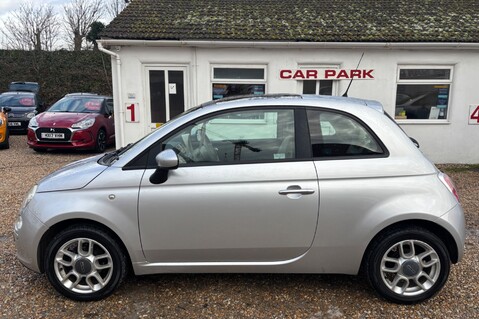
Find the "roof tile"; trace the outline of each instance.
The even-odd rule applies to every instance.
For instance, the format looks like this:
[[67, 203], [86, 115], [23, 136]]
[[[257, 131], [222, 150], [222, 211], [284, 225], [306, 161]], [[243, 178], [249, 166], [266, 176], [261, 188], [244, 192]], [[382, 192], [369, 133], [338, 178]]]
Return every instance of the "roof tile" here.
[[368, 42], [479, 42], [479, 0], [416, 0], [338, 0], [334, 1], [292, 0], [133, 0], [127, 8], [107, 26], [102, 34], [102, 38], [154, 40], [208, 40], [241, 41]]

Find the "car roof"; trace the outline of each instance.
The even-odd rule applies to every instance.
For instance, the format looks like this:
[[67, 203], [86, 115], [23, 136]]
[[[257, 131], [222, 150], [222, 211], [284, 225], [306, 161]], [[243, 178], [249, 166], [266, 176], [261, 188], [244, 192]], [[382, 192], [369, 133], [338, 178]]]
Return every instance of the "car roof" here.
[[35, 93], [27, 91], [8, 91], [10, 92], [5, 92], [0, 94], [1, 95], [5, 96], [14, 95], [20, 95], [35, 96]]
[[90, 93], [76, 92], [78, 93], [74, 93], [66, 94], [65, 97], [88, 97], [105, 98], [112, 98], [111, 96], [99, 95], [95, 93]]
[[268, 94], [264, 95], [258, 95], [236, 96], [226, 98], [207, 102], [199, 106], [199, 107], [220, 109], [245, 106], [268, 105], [275, 105], [282, 104], [290, 106], [295, 105], [326, 107], [336, 109], [346, 109], [351, 108], [356, 109], [360, 107], [367, 107], [375, 110], [381, 113], [385, 113], [383, 107], [378, 101], [347, 97], [334, 96], [316, 95], [282, 94]]

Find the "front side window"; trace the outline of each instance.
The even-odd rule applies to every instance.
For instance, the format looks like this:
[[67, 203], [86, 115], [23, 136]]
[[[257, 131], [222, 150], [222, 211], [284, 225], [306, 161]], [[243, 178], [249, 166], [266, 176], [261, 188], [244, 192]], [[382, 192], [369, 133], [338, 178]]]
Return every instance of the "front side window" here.
[[212, 82], [212, 99], [214, 100], [233, 96], [244, 95], [261, 95], [265, 94], [266, 84], [265, 74], [266, 74], [264, 67], [237, 67], [219, 66], [213, 68], [212, 72], [213, 76]]
[[395, 117], [396, 120], [444, 120], [448, 118], [452, 77], [452, 67], [400, 67], [398, 77], [396, 100]]
[[384, 151], [376, 139], [365, 126], [355, 119], [344, 114], [319, 110], [308, 110], [307, 112], [313, 157], [317, 158], [340, 157], [351, 157], [374, 156], [383, 155]]
[[[162, 149], [173, 149], [178, 155], [181, 164], [200, 163], [208, 163], [217, 164], [274, 161], [293, 159], [295, 155], [295, 144], [294, 111], [290, 109], [273, 110], [269, 109], [237, 111], [218, 114], [196, 122], [181, 130], [163, 142]], [[261, 118], [261, 121], [250, 120]]]

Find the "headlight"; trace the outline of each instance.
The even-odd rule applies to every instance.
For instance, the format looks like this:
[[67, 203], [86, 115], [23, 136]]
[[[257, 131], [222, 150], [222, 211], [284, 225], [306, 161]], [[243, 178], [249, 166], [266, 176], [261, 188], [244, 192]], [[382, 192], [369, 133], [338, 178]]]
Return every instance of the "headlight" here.
[[29, 190], [24, 199], [20, 210], [23, 210], [29, 203], [33, 198], [35, 194], [37, 189], [37, 185], [35, 185]]
[[28, 119], [31, 119], [36, 115], [35, 112], [29, 112], [31, 113], [27, 113], [26, 116]]
[[38, 127], [38, 123], [36, 117], [34, 117], [30, 119], [28, 127], [31, 128], [36, 128]]
[[2, 126], [4, 124], [3, 119], [0, 118], [0, 126]]
[[74, 129], [86, 129], [94, 125], [95, 121], [95, 119], [93, 118], [89, 119], [87, 119], [74, 124], [71, 127]]

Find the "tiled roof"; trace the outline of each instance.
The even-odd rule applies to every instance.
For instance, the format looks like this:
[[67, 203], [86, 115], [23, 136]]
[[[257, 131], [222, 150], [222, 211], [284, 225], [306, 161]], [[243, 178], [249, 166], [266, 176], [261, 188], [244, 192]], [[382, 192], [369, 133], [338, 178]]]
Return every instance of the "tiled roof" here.
[[162, 40], [274, 41], [342, 42], [479, 42], [479, 0], [473, 0], [283, 0], [132, 0], [130, 4], [102, 33], [102, 38], [125, 39]]

